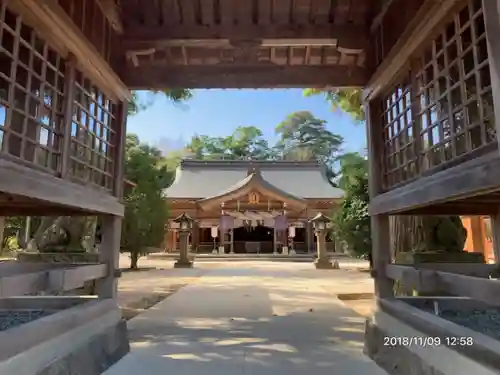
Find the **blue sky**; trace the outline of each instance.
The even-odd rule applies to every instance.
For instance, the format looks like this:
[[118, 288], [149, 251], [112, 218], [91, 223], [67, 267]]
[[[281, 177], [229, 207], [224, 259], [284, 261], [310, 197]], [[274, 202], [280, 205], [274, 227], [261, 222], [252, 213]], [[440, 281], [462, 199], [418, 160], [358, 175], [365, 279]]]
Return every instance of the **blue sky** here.
[[327, 121], [328, 129], [344, 137], [344, 151], [363, 151], [366, 143], [364, 127], [356, 124], [346, 115], [339, 111], [332, 111], [322, 96], [304, 98], [301, 89], [275, 89], [273, 90], [195, 90], [193, 98], [184, 104], [178, 105], [172, 103], [160, 95], [156, 95], [153, 99], [151, 94], [141, 93], [142, 100], [153, 100], [151, 106], [137, 115], [129, 117], [127, 131], [138, 135], [141, 141], [160, 147], [164, 151], [183, 147], [194, 134], [214, 136], [225, 136], [230, 134], [239, 126], [256, 126], [262, 130], [266, 139], [272, 142], [276, 139], [274, 128], [290, 113], [303, 110], [310, 111], [317, 117]]

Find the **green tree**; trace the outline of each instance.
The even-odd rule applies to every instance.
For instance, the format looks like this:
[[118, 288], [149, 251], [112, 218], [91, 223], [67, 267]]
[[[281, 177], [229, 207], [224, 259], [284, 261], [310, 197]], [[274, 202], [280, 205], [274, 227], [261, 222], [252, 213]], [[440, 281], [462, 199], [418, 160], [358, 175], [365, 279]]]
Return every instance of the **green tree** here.
[[356, 152], [350, 152], [344, 154], [339, 157], [340, 166], [339, 173], [339, 188], [346, 189], [355, 184], [361, 179], [368, 179], [368, 162], [367, 158], [363, 156]]
[[[187, 89], [166, 89], [164, 90], [156, 90], [151, 93], [154, 95], [161, 94], [163, 95], [175, 103], [179, 103], [183, 102], [192, 98], [193, 94], [191, 90]], [[154, 97], [149, 96], [146, 101], [142, 100], [139, 95], [137, 91], [132, 91], [132, 100], [129, 104], [128, 109], [128, 114], [133, 115], [137, 113], [142, 110], [144, 110], [152, 104]]]
[[137, 269], [137, 263], [140, 257], [145, 254], [146, 247], [157, 247], [162, 243], [164, 236], [164, 226], [168, 216], [168, 207], [162, 190], [172, 182], [174, 172], [169, 169], [164, 157], [159, 150], [146, 144], [141, 143], [136, 135], [127, 135], [125, 173], [127, 179], [135, 183], [134, 187], [125, 192], [124, 202], [125, 206], [125, 213], [123, 222], [121, 247], [122, 251], [130, 253], [131, 262], [130, 269]]
[[230, 136], [220, 137], [212, 137], [204, 135], [195, 135], [186, 148], [195, 159], [210, 159], [239, 160], [247, 159], [262, 160], [270, 159], [271, 154], [271, 150], [260, 129], [254, 126], [239, 126]]
[[370, 218], [368, 212], [369, 193], [368, 192], [368, 172], [366, 159], [357, 153], [349, 153], [340, 159], [340, 185], [344, 189], [345, 195], [340, 210], [335, 211], [333, 215], [333, 225], [335, 234], [340, 241], [345, 243], [350, 251], [354, 254], [359, 256], [369, 254], [372, 248], [370, 225]]
[[212, 137], [204, 135], [195, 135], [186, 147], [186, 151], [195, 159], [205, 159], [244, 160], [248, 159], [259, 160], [299, 160], [306, 161], [317, 160], [324, 163], [329, 167], [330, 179], [334, 176], [333, 170], [334, 164], [340, 154], [340, 149], [343, 141], [342, 137], [326, 129], [326, 121], [317, 118], [307, 111], [300, 111], [290, 115], [276, 127], [275, 131], [279, 138], [276, 144], [271, 146], [264, 138], [262, 130], [254, 126], [239, 126], [230, 136], [220, 137]]
[[353, 120], [360, 123], [364, 122], [365, 118], [363, 104], [363, 100], [362, 96], [363, 92], [361, 88], [352, 88], [350, 89], [335, 89], [331, 90], [309, 89], [304, 90], [304, 95], [306, 96], [323, 95], [330, 104], [333, 110], [339, 110], [351, 116]]
[[333, 133], [326, 128], [326, 121], [317, 118], [311, 112], [305, 111], [300, 111], [291, 114], [276, 127], [276, 132], [279, 136], [279, 140], [274, 148], [274, 152], [278, 158], [285, 160], [300, 160], [309, 161], [316, 160], [325, 164], [328, 168], [328, 173], [331, 181], [335, 176], [334, 169], [334, 164], [341, 153], [341, 147], [344, 140], [340, 135]]

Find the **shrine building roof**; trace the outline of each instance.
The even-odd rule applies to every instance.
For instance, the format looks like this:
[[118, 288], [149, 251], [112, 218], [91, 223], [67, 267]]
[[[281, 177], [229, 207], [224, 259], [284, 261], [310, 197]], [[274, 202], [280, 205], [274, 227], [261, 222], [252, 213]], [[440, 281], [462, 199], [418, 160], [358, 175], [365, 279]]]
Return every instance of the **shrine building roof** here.
[[200, 199], [219, 196], [244, 183], [251, 173], [258, 172], [264, 182], [288, 194], [299, 198], [336, 199], [343, 197], [344, 191], [333, 186], [329, 181], [326, 174], [326, 167], [319, 162], [299, 161], [230, 161], [218, 160], [214, 161], [196, 160], [182, 160], [176, 171], [176, 177], [172, 185], [164, 191], [168, 198], [189, 198]]

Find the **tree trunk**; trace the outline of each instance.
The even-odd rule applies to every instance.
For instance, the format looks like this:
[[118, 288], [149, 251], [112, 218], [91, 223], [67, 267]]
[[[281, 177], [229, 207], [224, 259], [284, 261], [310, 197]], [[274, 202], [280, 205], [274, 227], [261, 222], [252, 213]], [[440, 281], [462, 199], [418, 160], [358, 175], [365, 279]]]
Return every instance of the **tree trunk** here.
[[138, 265], [139, 253], [134, 251], [130, 253], [130, 258], [131, 262], [130, 265], [130, 269], [136, 270], [138, 269]]
[[390, 227], [391, 253], [394, 260], [397, 254], [402, 252], [421, 251], [425, 251], [426, 243], [427, 243], [426, 232], [424, 229], [424, 216], [398, 215], [390, 217]]
[[391, 253], [394, 259], [397, 253], [406, 252], [418, 252], [435, 251], [458, 252], [463, 251], [465, 242], [467, 237], [467, 232], [464, 227], [459, 216], [434, 216], [430, 215], [422, 216], [403, 216], [390, 216]]

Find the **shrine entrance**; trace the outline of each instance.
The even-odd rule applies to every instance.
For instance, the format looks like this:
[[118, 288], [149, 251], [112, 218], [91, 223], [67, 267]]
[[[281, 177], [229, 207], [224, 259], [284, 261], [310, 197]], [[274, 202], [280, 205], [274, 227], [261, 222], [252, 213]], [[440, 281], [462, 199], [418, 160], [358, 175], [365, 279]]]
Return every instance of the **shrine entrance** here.
[[274, 232], [274, 228], [262, 225], [253, 226], [251, 225], [244, 225], [234, 229], [233, 235], [234, 251], [236, 253], [241, 253], [245, 254], [250, 253], [264, 253], [269, 254], [273, 252], [275, 240]]

